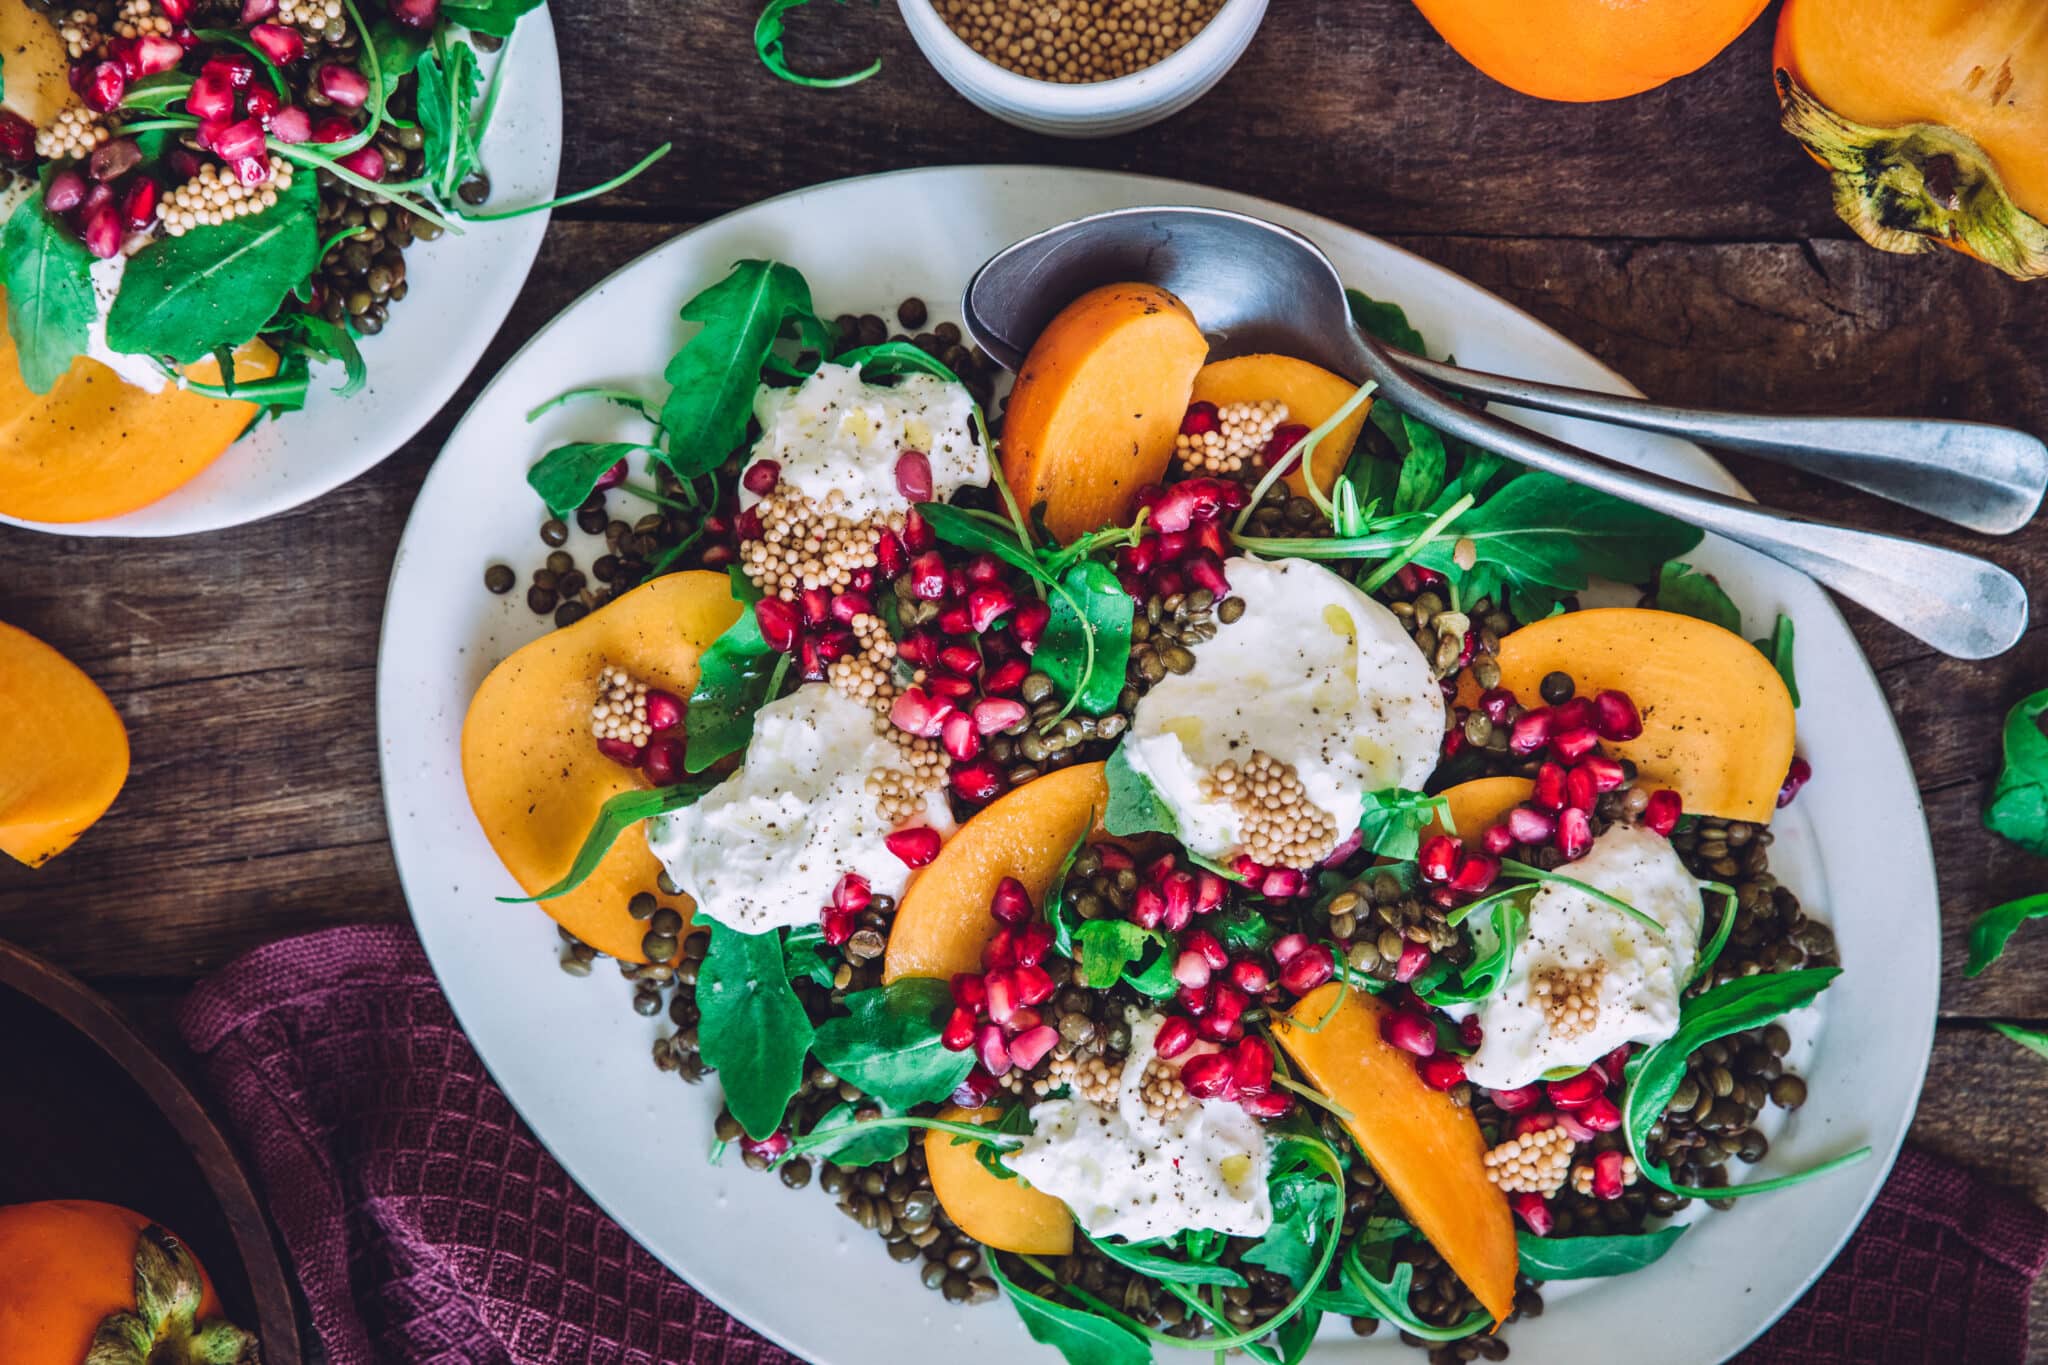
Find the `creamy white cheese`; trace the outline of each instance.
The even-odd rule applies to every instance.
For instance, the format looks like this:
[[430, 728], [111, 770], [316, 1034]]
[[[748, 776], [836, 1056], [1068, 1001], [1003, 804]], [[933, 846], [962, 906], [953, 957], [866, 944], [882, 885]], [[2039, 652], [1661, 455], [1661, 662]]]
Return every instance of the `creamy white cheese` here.
[[89, 326], [86, 356], [108, 367], [125, 383], [151, 393], [160, 393], [170, 381], [154, 358], [113, 351], [108, 344], [106, 330], [109, 312], [119, 291], [127, 262], [127, 256], [118, 254], [111, 258], [95, 261], [90, 272], [95, 295], [96, 312]]
[[1114, 1110], [1080, 1097], [1042, 1102], [1031, 1109], [1034, 1131], [1023, 1147], [1002, 1160], [1038, 1190], [1061, 1200], [1090, 1234], [1137, 1240], [1168, 1236], [1186, 1229], [1208, 1229], [1232, 1235], [1259, 1236], [1270, 1228], [1273, 1217], [1268, 1188], [1270, 1157], [1261, 1124], [1235, 1102], [1217, 1099], [1197, 1101], [1163, 1122], [1148, 1114], [1141, 1095], [1145, 1069], [1156, 1054], [1156, 1038], [1163, 1016], [1151, 1015], [1131, 1022], [1131, 1043]]
[[[759, 709], [742, 767], [695, 804], [649, 822], [648, 844], [674, 881], [696, 902], [697, 913], [746, 934], [816, 922], [841, 874], [854, 871], [867, 879], [873, 894], [901, 896], [911, 871], [883, 842], [892, 829], [865, 784], [870, 772], [902, 765], [901, 752], [877, 727], [875, 712], [827, 684], [811, 683]], [[952, 824], [941, 790], [931, 792], [920, 822], [946, 831]]]
[[[1586, 856], [1558, 871], [1628, 903], [1665, 926], [1662, 935], [1618, 909], [1567, 886], [1547, 883], [1530, 898], [1527, 930], [1500, 991], [1478, 1008], [1484, 1040], [1464, 1066], [1470, 1080], [1492, 1089], [1514, 1088], [1534, 1081], [1553, 1068], [1581, 1068], [1626, 1042], [1654, 1043], [1672, 1035], [1679, 1021], [1680, 997], [1697, 957], [1703, 914], [1701, 889], [1667, 839], [1640, 827], [1617, 824], [1598, 837]], [[1536, 980], [1559, 969], [1579, 970], [1601, 965], [1597, 1020], [1573, 1037], [1557, 1037], [1532, 987]]]
[[[887, 386], [865, 383], [858, 367], [826, 363], [795, 388], [761, 387], [755, 399], [755, 415], [763, 433], [751, 456], [777, 462], [781, 480], [822, 504], [834, 490], [843, 496], [840, 514], [857, 520], [904, 509], [911, 505], [898, 489], [895, 466], [903, 450], [923, 451], [931, 467], [934, 500], [942, 501], [960, 488], [984, 486], [991, 476], [988, 454], [975, 440], [972, 397], [963, 387], [926, 374], [911, 374]], [[741, 507], [757, 503], [760, 496], [742, 487]]]
[[1183, 844], [1206, 857], [1224, 858], [1242, 842], [1240, 815], [1230, 801], [1203, 796], [1203, 777], [1226, 760], [1242, 763], [1256, 749], [1294, 766], [1309, 800], [1333, 817], [1341, 834], [1358, 827], [1365, 793], [1392, 787], [1420, 788], [1436, 763], [1445, 725], [1445, 700], [1427, 661], [1392, 612], [1344, 579], [1308, 560], [1291, 559], [1272, 562], [1237, 556], [1224, 563], [1231, 590], [1247, 607], [1236, 623], [1220, 624], [1214, 639], [1193, 647], [1197, 664], [1189, 674], [1167, 676], [1140, 700], [1124, 750], [1133, 767], [1147, 776], [1178, 820]]

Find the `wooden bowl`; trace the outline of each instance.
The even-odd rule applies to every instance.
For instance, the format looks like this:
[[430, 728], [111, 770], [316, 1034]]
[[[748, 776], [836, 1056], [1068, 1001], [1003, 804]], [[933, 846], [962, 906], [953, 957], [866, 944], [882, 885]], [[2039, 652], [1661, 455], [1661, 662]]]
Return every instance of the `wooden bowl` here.
[[188, 1243], [208, 1271], [232, 1320], [259, 1334], [265, 1365], [302, 1365], [291, 1282], [277, 1251], [261, 1203], [230, 1142], [177, 1073], [106, 1001], [74, 978], [16, 948], [0, 941], [0, 1116], [0, 1205], [59, 1198], [84, 1198], [125, 1205], [167, 1226]]

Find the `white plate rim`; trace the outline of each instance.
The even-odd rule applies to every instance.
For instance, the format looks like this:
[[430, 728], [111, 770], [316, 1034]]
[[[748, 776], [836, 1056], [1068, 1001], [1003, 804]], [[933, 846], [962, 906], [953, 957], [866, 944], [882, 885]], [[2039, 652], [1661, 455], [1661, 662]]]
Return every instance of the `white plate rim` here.
[[[639, 266], [693, 238], [791, 202], [852, 187], [894, 182], [913, 183], [926, 178], [964, 177], [970, 188], [976, 180], [1051, 175], [1086, 184], [1112, 195], [1129, 186], [1128, 202], [1195, 202], [1232, 208], [1289, 222], [1328, 247], [1334, 242], [1363, 243], [1370, 251], [1388, 253], [1406, 268], [1454, 289], [1484, 294], [1488, 307], [1539, 332], [1597, 376], [1591, 379], [1582, 374], [1572, 381], [1636, 396], [1641, 393], [1625, 378], [1522, 309], [1447, 269], [1392, 243], [1321, 216], [1253, 196], [1162, 178], [1120, 172], [1018, 164], [982, 164], [915, 168], [855, 177], [792, 190], [692, 227], [628, 262], [599, 280], [527, 341], [483, 390], [450, 437], [444, 451], [459, 444], [467, 427], [488, 405], [525, 356], [580, 307]], [[1903, 1099], [1886, 1128], [1868, 1135], [1873, 1159], [1853, 1169], [1864, 1186], [1852, 1216], [1844, 1220], [1828, 1247], [1798, 1283], [1771, 1296], [1776, 1302], [1740, 1339], [1723, 1342], [1714, 1359], [1729, 1359], [1770, 1328], [1813, 1286], [1860, 1225], [1892, 1169], [1918, 1103], [1934, 1041], [1940, 976], [1938, 919], [1922, 925], [1920, 951], [1904, 954], [1919, 970], [1902, 978], [1896, 962], [1884, 965], [1887, 981], [1911, 981], [1916, 1005], [1924, 1001], [1925, 1029], [1914, 1035], [1915, 1055], [1905, 1059]], [[418, 510], [429, 502], [444, 468], [439, 460], [422, 490], [395, 558], [388, 591], [379, 655], [378, 728], [387, 821], [393, 832], [394, 853], [417, 930], [454, 1013], [490, 1071], [524, 1121], [603, 1210], [688, 1283], [696, 1283], [654, 1244], [636, 1213], [621, 1200], [605, 1198], [590, 1188], [542, 1131], [527, 1107], [506, 1083], [486, 1044], [473, 1033], [448, 985], [443, 956], [414, 903], [412, 880], [398, 851], [400, 820], [391, 774], [394, 760], [388, 741], [388, 710], [397, 700], [385, 688], [393, 618], [410, 543], [419, 525]], [[1868, 658], [1851, 638], [1850, 658], [1834, 657], [1830, 667], [1846, 668], [1880, 703], [1884, 726], [1878, 735], [1863, 731], [1863, 740], [1903, 784], [1911, 821], [1905, 863], [1930, 904], [1938, 905], [1936, 875], [1923, 807], [1902, 738]], [[1679, 475], [1696, 484], [1748, 498], [1749, 492], [1711, 455], [1690, 444], [1656, 439], [1653, 444], [1685, 452], [1680, 458], [1690, 467]], [[802, 1356], [814, 1349], [775, 1319], [734, 1305], [708, 1289], [706, 1296], [775, 1343]], [[1808, 580], [1790, 575], [1807, 590], [1805, 612], [1824, 611], [1827, 624], [1848, 637], [1847, 625], [1833, 601]], [[1529, 423], [1597, 446], [1585, 432], [1601, 430], [1568, 420], [1536, 417]], [[1831, 995], [1839, 996], [1857, 976], [1846, 972]], [[1328, 1336], [1318, 1347], [1319, 1358], [1330, 1359]], [[1880, 975], [1876, 963], [1864, 967], [1865, 979]], [[1675, 1252], [1665, 1263], [1675, 1271]]]

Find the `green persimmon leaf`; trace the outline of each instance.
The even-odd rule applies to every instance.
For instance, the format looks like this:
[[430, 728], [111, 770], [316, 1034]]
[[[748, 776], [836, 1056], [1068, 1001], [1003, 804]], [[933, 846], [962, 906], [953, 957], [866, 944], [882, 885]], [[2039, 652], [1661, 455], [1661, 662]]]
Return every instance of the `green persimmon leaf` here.
[[2002, 956], [2011, 937], [2025, 921], [2048, 916], [2048, 893], [2039, 893], [2016, 899], [1983, 911], [1973, 919], [1970, 927], [1968, 960], [1965, 969], [1965, 977], [1976, 977]]
[[1178, 820], [1160, 797], [1148, 778], [1130, 765], [1125, 745], [1120, 744], [1107, 760], [1105, 774], [1108, 790], [1108, 801], [1102, 826], [1110, 834], [1122, 836], [1157, 832], [1179, 837]]
[[39, 394], [46, 393], [89, 346], [90, 327], [97, 314], [97, 302], [90, 272], [94, 258], [81, 240], [47, 212], [40, 188], [29, 195], [0, 226], [0, 284], [9, 331], [15, 342], [18, 366], [28, 389]]
[[752, 605], [762, 594], [738, 566], [730, 570], [733, 596], [744, 607], [739, 616], [700, 659], [698, 683], [690, 696], [686, 718], [687, 745], [685, 770], [699, 773], [726, 756], [744, 749], [750, 740], [755, 712], [771, 699], [780, 656], [765, 641]]
[[1134, 602], [1108, 565], [1086, 559], [1070, 567], [1052, 597], [1049, 621], [1032, 661], [1036, 669], [1050, 676], [1059, 692], [1087, 714], [1101, 716], [1114, 710], [1125, 683], [1135, 610]]
[[817, 1025], [814, 1050], [821, 1064], [886, 1105], [899, 1110], [948, 1098], [973, 1068], [976, 1059], [972, 1050], [949, 1051], [941, 1043], [941, 1028], [954, 1006], [948, 982], [907, 976], [887, 986], [850, 995], [845, 1000], [850, 1013]]
[[2048, 1031], [2032, 1029], [2000, 1021], [1993, 1021], [1990, 1027], [2043, 1058], [2048, 1058]]
[[267, 327], [291, 291], [317, 268], [321, 246], [316, 222], [317, 178], [302, 168], [274, 205], [258, 213], [159, 240], [131, 257], [107, 321], [108, 344], [115, 352], [158, 357], [181, 366], [201, 359], [222, 347], [240, 347]]
[[998, 1256], [991, 1254], [985, 1259], [990, 1273], [1010, 1299], [1031, 1338], [1060, 1352], [1068, 1365], [1150, 1365], [1152, 1357], [1148, 1344], [1129, 1330], [1091, 1311], [1060, 1304], [1020, 1289], [1002, 1269]]
[[785, 948], [777, 932], [745, 935], [707, 918], [710, 936], [707, 954], [700, 966], [695, 997], [701, 1014], [698, 1029], [701, 1056], [721, 1074], [728, 1108], [750, 1137], [761, 1141], [778, 1131], [789, 1102], [801, 1087], [814, 1030], [787, 977]]
[[501, 38], [509, 37], [522, 17], [540, 6], [543, 0], [442, 0], [441, 13], [445, 19], [474, 31]]
[[2042, 727], [2043, 714], [2048, 711], [2048, 689], [2023, 699], [2008, 712], [2003, 728], [2003, 766], [1983, 817], [1985, 828], [2036, 855], [2048, 856], [2048, 734]]
[[668, 463], [680, 478], [689, 479], [716, 469], [743, 441], [764, 364], [786, 324], [794, 322], [818, 328], [808, 283], [796, 268], [772, 260], [741, 259], [727, 276], [686, 301], [679, 312], [683, 321], [701, 324], [699, 330], [669, 361], [664, 375], [672, 390], [662, 406], [661, 422], [670, 437]]
[[[890, 1128], [867, 1128], [851, 1134], [840, 1144], [827, 1143], [807, 1149], [807, 1154], [843, 1167], [861, 1167], [892, 1161], [908, 1150], [912, 1131], [906, 1127]], [[850, 1101], [834, 1106], [814, 1124], [809, 1135], [815, 1138], [859, 1123], [857, 1106]]]
[[690, 806], [715, 787], [720, 779], [692, 778], [664, 788], [631, 790], [617, 794], [606, 801], [567, 873], [555, 884], [531, 897], [497, 897], [501, 903], [527, 903], [545, 901], [569, 894], [595, 872], [618, 837], [638, 822]]
[[1716, 625], [1733, 633], [1741, 633], [1741, 615], [1738, 607], [1712, 576], [1694, 569], [1689, 564], [1673, 561], [1665, 564], [1660, 571], [1655, 605], [1661, 610], [1690, 616]]
[[1795, 708], [1801, 705], [1794, 664], [1795, 630], [1793, 620], [1781, 611], [1777, 616], [1772, 633], [1754, 642], [1770, 661], [1784, 682]]
[[812, 77], [797, 73], [787, 66], [785, 47], [785, 17], [788, 12], [807, 4], [811, 0], [769, 0], [758, 18], [754, 32], [754, 45], [759, 60], [774, 74], [784, 81], [805, 87], [823, 89], [842, 88], [862, 82], [880, 71], [882, 64], [879, 58], [863, 69], [836, 77]]
[[1654, 1263], [1669, 1251], [1686, 1229], [1682, 1224], [1640, 1234], [1557, 1237], [1539, 1237], [1522, 1230], [1518, 1232], [1520, 1272], [1538, 1281], [1607, 1277], [1631, 1273]]
[[575, 513], [590, 496], [599, 479], [620, 462], [637, 453], [661, 454], [658, 448], [638, 442], [574, 442], [552, 449], [527, 472], [527, 481], [555, 517], [566, 518]]
[[1107, 1258], [1153, 1280], [1168, 1283], [1243, 1287], [1248, 1284], [1242, 1275], [1228, 1267], [1198, 1259], [1184, 1260], [1167, 1255], [1159, 1242], [1134, 1244], [1096, 1237], [1081, 1229], [1081, 1234]]

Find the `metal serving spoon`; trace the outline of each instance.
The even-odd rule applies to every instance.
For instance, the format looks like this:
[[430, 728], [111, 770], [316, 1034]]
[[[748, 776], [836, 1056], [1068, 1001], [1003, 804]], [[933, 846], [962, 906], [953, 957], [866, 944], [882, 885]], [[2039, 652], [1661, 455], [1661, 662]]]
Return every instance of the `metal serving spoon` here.
[[[1775, 558], [1863, 605], [1944, 653], [1975, 660], [2010, 649], [2027, 626], [2027, 592], [2014, 576], [1988, 561], [1913, 540], [1809, 520], [1629, 467], [1452, 401], [1409, 371], [1410, 363], [1478, 392], [1479, 386], [1376, 341], [1352, 323], [1341, 277], [1319, 247], [1298, 233], [1247, 215], [1201, 208], [1154, 207], [1114, 211], [1065, 224], [1017, 243], [985, 262], [968, 285], [964, 302], [965, 324], [977, 343], [1007, 369], [1019, 369], [1032, 342], [1060, 309], [1090, 287], [1125, 280], [1146, 280], [1169, 288], [1187, 303], [1223, 356], [1271, 350], [1310, 360], [1356, 381], [1372, 378], [1393, 405], [1441, 430], [1540, 469], [1701, 527]], [[1957, 447], [2000, 451], [1970, 476], [2006, 522], [2025, 495], [2033, 454], [2017, 443], [1963, 444]], [[1859, 446], [1854, 478], [1900, 493], [1924, 483], [1935, 451], [1918, 452], [1911, 459], [1912, 476], [1895, 478], [1882, 453]], [[1592, 415], [1574, 391], [1530, 389], [1522, 381], [1493, 379], [1490, 388], [1513, 386], [1520, 405]], [[1630, 411], [1629, 425], [1684, 434], [1706, 431], [1677, 410], [1644, 405]], [[1798, 436], [1763, 441], [1751, 430], [1750, 446], [1781, 457]], [[1828, 456], [1786, 461], [1829, 474]], [[2026, 512], [2041, 498], [2036, 478]]]

